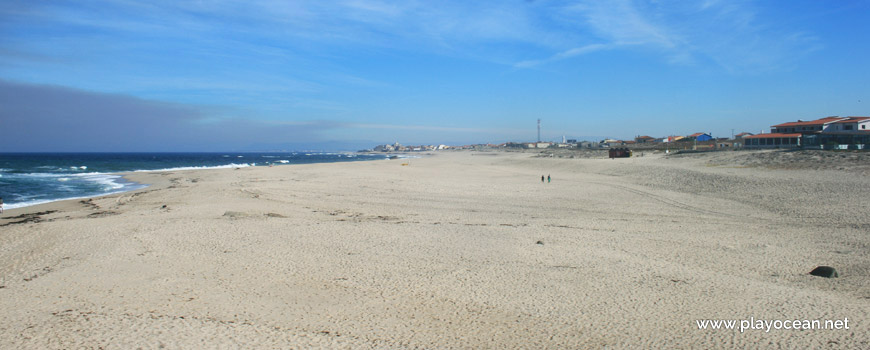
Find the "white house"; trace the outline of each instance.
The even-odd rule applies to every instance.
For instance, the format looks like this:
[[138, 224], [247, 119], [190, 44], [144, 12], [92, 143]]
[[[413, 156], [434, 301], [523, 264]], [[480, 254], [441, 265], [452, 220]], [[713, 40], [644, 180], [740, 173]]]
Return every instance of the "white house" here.
[[870, 117], [848, 117], [841, 120], [826, 124], [822, 132], [855, 133], [865, 131], [870, 131]]

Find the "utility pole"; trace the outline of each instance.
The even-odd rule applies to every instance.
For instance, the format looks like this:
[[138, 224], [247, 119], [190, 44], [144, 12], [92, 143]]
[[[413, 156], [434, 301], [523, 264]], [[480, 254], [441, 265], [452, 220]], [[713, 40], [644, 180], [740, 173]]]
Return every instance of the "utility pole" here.
[[540, 143], [541, 141], [541, 118], [537, 119], [537, 142]]

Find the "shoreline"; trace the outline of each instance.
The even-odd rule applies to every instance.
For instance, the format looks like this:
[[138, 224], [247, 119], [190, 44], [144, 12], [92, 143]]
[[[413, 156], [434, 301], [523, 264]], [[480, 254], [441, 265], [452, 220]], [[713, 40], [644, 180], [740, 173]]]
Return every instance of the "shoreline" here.
[[[148, 176], [152, 174], [182, 172], [233, 170], [261, 167], [270, 168], [266, 166], [232, 164], [224, 166], [204, 167], [185, 167], [149, 170], [138, 170], [114, 173], [93, 173], [96, 174], [120, 176], [127, 181], [143, 186], [143, 187], [129, 190], [91, 196], [85, 196], [52, 200], [46, 202], [20, 207], [8, 208], [8, 203], [0, 217], [0, 225], [7, 224], [3, 220], [11, 221], [16, 218], [21, 219], [21, 217], [43, 212], [53, 211], [54, 212], [75, 207], [75, 204], [79, 204], [84, 201], [135, 193], [148, 190], [159, 182], [160, 186], [152, 189], [163, 189], [171, 185], [160, 176]], [[434, 155], [431, 153], [419, 154], [392, 152], [394, 153], [365, 153], [369, 155], [384, 155], [386, 160], [390, 160], [389, 156], [396, 154], [405, 156], [396, 159], [416, 159]], [[322, 164], [343, 163], [345, 162], [324, 162], [322, 163], [306, 163], [284, 164], [274, 165], [280, 167], [313, 164]], [[353, 152], [332, 152], [327, 154], [356, 154]], [[381, 159], [348, 161], [353, 162], [381, 161]], [[227, 152], [210, 152], [216, 154]]]
[[[126, 181], [143, 187], [98, 194], [45, 200], [30, 204], [19, 206], [22, 203], [6, 203], [4, 213], [10, 211], [52, 204], [59, 202], [93, 199], [101, 197], [137, 191], [149, 187], [149, 184], [131, 180], [136, 174], [145, 173], [189, 171], [231, 169], [236, 169], [259, 166], [247, 163], [241, 164], [232, 164], [213, 166], [187, 166], [172, 168], [145, 170], [135, 170], [119, 172], [98, 172], [90, 173], [72, 174], [69, 176], [80, 175], [94, 175], [117, 176], [122, 178]], [[353, 154], [358, 154], [354, 152], [329, 152], [322, 154], [332, 155], [339, 154], [344, 155]], [[314, 163], [282, 163], [273, 165], [277, 166], [281, 166], [305, 164], [316, 164]], [[208, 152], [208, 154], [221, 154], [227, 152]], [[374, 161], [380, 159], [369, 159], [367, 160], [353, 160], [356, 161]], [[41, 154], [56, 154], [56, 152], [38, 153]], [[28, 210], [20, 214], [26, 214], [34, 210]], [[4, 215], [0, 215], [0, 220], [2, 220]], [[269, 167], [272, 165], [258, 165]], [[380, 155], [378, 154], [365, 154], [368, 155]], [[140, 154], [148, 154], [150, 153], [144, 152]], [[9, 207], [14, 204], [17, 207]], [[27, 154], [25, 153], [13, 153], [16, 154]], [[250, 152], [253, 153], [261, 153], [259, 152]]]

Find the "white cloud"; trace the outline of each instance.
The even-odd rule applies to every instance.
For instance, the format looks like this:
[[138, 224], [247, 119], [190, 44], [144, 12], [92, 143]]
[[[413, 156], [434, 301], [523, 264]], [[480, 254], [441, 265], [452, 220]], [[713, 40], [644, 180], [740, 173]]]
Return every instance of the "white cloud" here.
[[618, 0], [607, 1], [585, 0], [558, 2], [487, 2], [445, 1], [441, 2], [374, 0], [318, 1], [310, 0], [286, 1], [270, 0], [195, 2], [158, 1], [146, 3], [124, 1], [104, 3], [99, 13], [92, 11], [95, 6], [81, 7], [53, 4], [43, 6], [38, 19], [116, 32], [137, 33], [144, 37], [165, 37], [191, 41], [199, 45], [219, 45], [234, 42], [241, 44], [244, 52], [280, 59], [313, 59], [310, 52], [327, 61], [335, 54], [361, 48], [368, 50], [397, 50], [428, 54], [445, 55], [528, 68], [565, 60], [604, 50], [643, 49], [673, 64], [693, 64], [697, 61], [712, 61], [730, 71], [761, 71], [786, 67], [797, 57], [820, 46], [812, 34], [775, 26], [776, 14], [763, 12], [753, 1], [706, 0], [702, 2]]
[[561, 51], [545, 59], [516, 62], [515, 67], [531, 67], [606, 49], [646, 48], [663, 56], [664, 61], [673, 64], [694, 64], [699, 58], [715, 62], [723, 68], [734, 73], [788, 69], [797, 58], [820, 47], [817, 39], [811, 34], [779, 27], [775, 24], [779, 13], [762, 13], [760, 6], [750, 1], [725, 1], [709, 0], [702, 3], [675, 1], [644, 1], [628, 0], [598, 1], [586, 0], [572, 3], [563, 7], [563, 20], [581, 23], [591, 36], [583, 39], [587, 42], [597, 40], [603, 43], [581, 46]]
[[610, 49], [616, 47], [616, 45], [594, 44], [584, 46], [570, 49], [557, 53], [548, 58], [540, 60], [532, 60], [522, 61], [515, 64], [515, 67], [520, 68], [528, 68], [566, 59], [594, 52]]

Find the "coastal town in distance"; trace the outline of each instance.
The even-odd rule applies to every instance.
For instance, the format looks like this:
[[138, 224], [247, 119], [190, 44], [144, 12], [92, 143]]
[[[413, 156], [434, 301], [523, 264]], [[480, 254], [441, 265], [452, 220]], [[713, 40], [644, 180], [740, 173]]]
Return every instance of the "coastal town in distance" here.
[[813, 120], [798, 120], [770, 126], [770, 132], [754, 134], [750, 132], [741, 132], [728, 137], [716, 137], [706, 132], [699, 132], [683, 136], [674, 136], [654, 137], [645, 135], [636, 137], [632, 140], [605, 139], [598, 141], [580, 141], [563, 136], [561, 142], [543, 141], [539, 139], [535, 142], [507, 142], [499, 144], [480, 144], [453, 146], [443, 145], [421, 145], [409, 146], [398, 143], [379, 145], [369, 150], [361, 150], [361, 152], [417, 152], [456, 149], [601, 149], [625, 148], [635, 150], [685, 150], [700, 151], [742, 149], [810, 149], [833, 150], [864, 150], [870, 142], [870, 117], [851, 116], [847, 117], [830, 116]]

